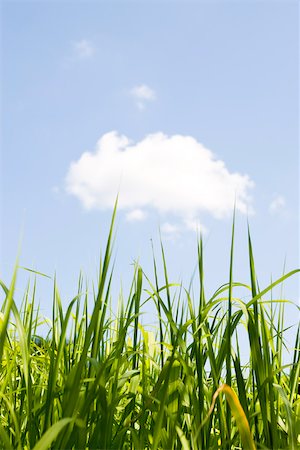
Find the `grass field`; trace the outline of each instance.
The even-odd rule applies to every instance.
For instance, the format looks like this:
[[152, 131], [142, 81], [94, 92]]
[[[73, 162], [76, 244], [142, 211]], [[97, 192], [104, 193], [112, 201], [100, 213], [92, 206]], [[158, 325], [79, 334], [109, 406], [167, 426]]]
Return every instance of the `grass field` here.
[[[289, 354], [290, 362], [283, 366], [283, 357], [285, 353], [284, 300], [279, 298], [270, 300], [274, 288], [297, 274], [298, 270], [293, 270], [260, 291], [257, 283], [250, 236], [249, 241], [249, 285], [237, 283], [233, 280], [234, 228], [233, 224], [228, 284], [220, 287], [210, 299], [205, 297], [202, 240], [198, 244], [198, 260], [200, 293], [195, 297], [191, 290], [169, 283], [163, 246], [161, 253], [163, 273], [158, 275], [155, 257], [153, 261], [154, 273], [152, 282], [144, 273], [140, 265], [136, 265], [131, 291], [126, 301], [120, 296], [117, 313], [110, 310], [110, 293], [113, 271], [111, 260], [114, 212], [106, 249], [91, 299], [80, 276], [78, 284], [78, 294], [63, 311], [58, 289], [54, 282], [53, 309], [50, 332], [46, 337], [39, 336], [39, 327], [43, 320], [35, 303], [36, 281], [26, 290], [21, 308], [17, 308], [14, 298], [17, 268], [8, 287], [1, 280], [0, 356], [0, 447], [6, 450], [22, 449], [164, 449], [204, 450], [215, 449], [297, 449], [300, 444], [300, 397], [299, 393], [300, 351], [300, 331], [295, 330], [294, 350]], [[146, 302], [152, 302], [157, 313], [157, 332], [151, 331], [141, 324], [140, 315]], [[247, 363], [242, 362], [241, 349], [246, 341], [250, 349]], [[250, 298], [246, 303], [234, 294], [243, 289]], [[299, 316], [299, 309], [295, 304], [295, 316]]]

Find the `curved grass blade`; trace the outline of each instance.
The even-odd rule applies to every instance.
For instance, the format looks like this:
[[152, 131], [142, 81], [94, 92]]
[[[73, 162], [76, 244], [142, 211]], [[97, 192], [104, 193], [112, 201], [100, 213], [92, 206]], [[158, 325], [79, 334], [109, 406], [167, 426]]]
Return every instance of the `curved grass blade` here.
[[61, 431], [68, 425], [75, 420], [73, 419], [75, 418], [64, 418], [59, 421], [50, 427], [34, 447], [33, 450], [48, 450], [50, 446], [58, 436]]
[[231, 387], [226, 384], [221, 385], [213, 395], [213, 400], [207, 416], [203, 422], [202, 421], [201, 427], [206, 423], [212, 413], [214, 409], [215, 403], [220, 393], [224, 393], [231, 410], [231, 412], [235, 419], [240, 434], [242, 445], [243, 450], [256, 450], [256, 447], [252, 438], [248, 421], [241, 405], [237, 396]]

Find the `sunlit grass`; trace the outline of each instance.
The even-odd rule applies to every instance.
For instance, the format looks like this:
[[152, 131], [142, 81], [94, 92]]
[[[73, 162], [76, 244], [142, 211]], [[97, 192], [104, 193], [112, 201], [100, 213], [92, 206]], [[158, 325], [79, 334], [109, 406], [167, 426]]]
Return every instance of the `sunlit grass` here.
[[[111, 260], [114, 213], [104, 256], [100, 265], [99, 276], [94, 292], [93, 309], [89, 308], [90, 300], [82, 278], [78, 281], [78, 293], [64, 312], [57, 285], [54, 281], [53, 308], [50, 332], [47, 337], [39, 337], [39, 327], [42, 322], [35, 300], [36, 281], [26, 291], [21, 309], [17, 308], [14, 298], [17, 270], [13, 275], [9, 288], [1, 281], [3, 295], [0, 322], [0, 448], [9, 449], [163, 449], [205, 450], [214, 449], [297, 449], [300, 443], [300, 397], [299, 393], [300, 351], [300, 331], [295, 331], [294, 349], [287, 364], [283, 365], [285, 339], [283, 299], [266, 300], [274, 287], [296, 274], [298, 269], [286, 274], [262, 290], [258, 288], [251, 242], [249, 233], [249, 285], [235, 282], [233, 278], [234, 252], [234, 226], [229, 261], [229, 283], [219, 288], [211, 298], [206, 298], [204, 286], [204, 258], [201, 238], [198, 247], [200, 295], [195, 299], [190, 289], [169, 283], [165, 253], [161, 246], [163, 269], [162, 277], [158, 272], [155, 257], [153, 281], [136, 263], [131, 290], [126, 301], [120, 296], [117, 313], [112, 314], [109, 308], [113, 270], [110, 264]], [[151, 331], [140, 321], [145, 302], [153, 302], [157, 315], [157, 332]], [[248, 361], [244, 364], [239, 353], [247, 341], [250, 349]], [[235, 290], [244, 290], [251, 298], [246, 302], [236, 297]], [[244, 332], [238, 331], [243, 322]], [[295, 314], [300, 313], [295, 304]]]

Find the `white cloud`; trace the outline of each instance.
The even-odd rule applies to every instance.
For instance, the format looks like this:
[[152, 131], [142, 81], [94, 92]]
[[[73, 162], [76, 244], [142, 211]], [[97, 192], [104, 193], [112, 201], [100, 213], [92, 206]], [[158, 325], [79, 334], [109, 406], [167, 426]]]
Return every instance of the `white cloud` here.
[[161, 227], [161, 231], [165, 233], [171, 233], [178, 232], [179, 230], [178, 226], [177, 226], [173, 224], [168, 223], [170, 222], [165, 222]]
[[164, 238], [171, 239], [175, 239], [179, 237], [181, 233], [181, 230], [179, 226], [177, 225], [172, 224], [168, 222], [164, 222], [161, 227], [161, 231], [164, 237]]
[[145, 84], [140, 84], [142, 85], [138, 85], [131, 89], [130, 93], [131, 95], [134, 99], [137, 107], [142, 110], [145, 108], [147, 102], [153, 101], [156, 99], [156, 95], [155, 91]]
[[204, 234], [207, 233], [207, 229], [201, 222], [198, 218], [188, 218], [184, 220], [184, 222], [187, 228], [188, 229], [198, 233]]
[[78, 59], [88, 59], [94, 56], [95, 52], [95, 48], [92, 42], [86, 39], [82, 39], [82, 40], [74, 42], [73, 45], [75, 54]]
[[219, 219], [230, 215], [235, 202], [238, 211], [245, 213], [252, 212], [250, 190], [254, 184], [248, 175], [229, 172], [224, 162], [215, 158], [214, 154], [192, 137], [180, 135], [167, 136], [162, 133], [151, 134], [135, 144], [130, 142], [128, 138], [113, 131], [102, 136], [97, 143], [95, 152], [84, 152], [77, 161], [71, 163], [65, 180], [67, 192], [76, 196], [86, 209], [105, 209], [112, 208], [119, 191], [119, 208], [129, 212], [128, 218], [137, 218], [141, 213], [136, 212], [150, 207], [163, 214], [170, 213], [180, 218], [187, 228], [196, 228], [202, 213], [208, 213]]
[[269, 206], [269, 209], [270, 213], [275, 214], [283, 212], [285, 210], [286, 202], [285, 198], [281, 195], [277, 195], [271, 202]]
[[141, 221], [145, 220], [147, 216], [147, 213], [144, 211], [140, 209], [134, 209], [126, 214], [126, 220], [130, 222]]

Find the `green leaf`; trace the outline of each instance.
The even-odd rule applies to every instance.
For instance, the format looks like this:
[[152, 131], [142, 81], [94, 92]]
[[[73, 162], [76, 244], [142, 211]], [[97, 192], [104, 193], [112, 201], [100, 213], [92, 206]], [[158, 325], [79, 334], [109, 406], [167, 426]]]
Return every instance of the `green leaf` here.
[[72, 418], [64, 418], [59, 421], [50, 427], [34, 447], [33, 450], [48, 450], [50, 445], [53, 443], [63, 429], [75, 419]]

